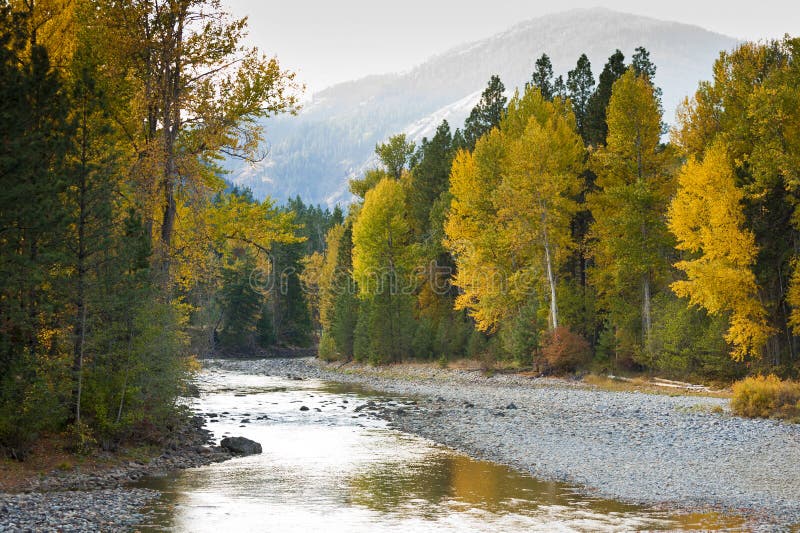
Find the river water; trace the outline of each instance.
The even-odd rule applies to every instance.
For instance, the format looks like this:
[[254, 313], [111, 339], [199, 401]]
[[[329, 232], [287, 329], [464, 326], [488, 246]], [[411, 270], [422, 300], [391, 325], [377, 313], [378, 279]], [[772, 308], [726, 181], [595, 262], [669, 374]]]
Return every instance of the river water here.
[[218, 439], [228, 435], [246, 437], [262, 443], [263, 453], [143, 481], [142, 486], [158, 489], [164, 494], [151, 508], [148, 522], [137, 528], [142, 531], [241, 532], [342, 532], [489, 531], [620, 531], [643, 530], [740, 530], [741, 519], [709, 514], [679, 514], [585, 496], [569, 485], [542, 481], [493, 463], [473, 459], [418, 437], [393, 430], [385, 422], [357, 409], [368, 401], [406, 403], [412, 399], [384, 398], [368, 391], [319, 381], [257, 375], [209, 367], [199, 377], [200, 398], [193, 401], [193, 409], [210, 416], [207, 426]]

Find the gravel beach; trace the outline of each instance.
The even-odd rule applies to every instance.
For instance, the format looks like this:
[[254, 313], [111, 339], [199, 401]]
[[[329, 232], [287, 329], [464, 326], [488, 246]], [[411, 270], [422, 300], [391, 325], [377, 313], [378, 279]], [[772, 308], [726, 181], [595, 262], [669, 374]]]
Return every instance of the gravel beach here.
[[731, 416], [726, 398], [603, 391], [565, 380], [507, 375], [483, 376], [480, 372], [408, 366], [373, 368], [354, 365], [330, 365], [310, 359], [217, 362], [225, 367], [259, 373], [308, 377], [361, 385], [392, 395], [417, 397], [417, 405], [377, 405], [373, 408], [399, 428], [480, 458], [509, 465], [540, 478], [568, 482], [598, 496], [686, 510], [715, 509], [745, 514], [762, 530], [787, 529], [800, 523], [800, 425], [768, 420], [750, 420]]
[[56, 470], [32, 479], [16, 493], [0, 493], [0, 533], [13, 532], [65, 532], [126, 531], [142, 521], [141, 509], [160, 495], [157, 491], [128, 487], [129, 483], [146, 476], [161, 475], [169, 471], [200, 466], [222, 461], [232, 457], [229, 453], [216, 447], [205, 446], [210, 435], [204, 428], [202, 417], [194, 417], [186, 427], [175, 434], [173, 441], [162, 454], [145, 461], [133, 461], [108, 468], [87, 472], [77, 468], [70, 470]]

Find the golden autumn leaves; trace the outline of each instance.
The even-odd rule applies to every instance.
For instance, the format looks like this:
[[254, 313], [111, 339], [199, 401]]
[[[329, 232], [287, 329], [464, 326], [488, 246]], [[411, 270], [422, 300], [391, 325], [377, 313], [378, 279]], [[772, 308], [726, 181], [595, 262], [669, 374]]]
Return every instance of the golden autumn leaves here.
[[583, 167], [584, 153], [583, 144], [575, 129], [574, 117], [562, 101], [546, 102], [537, 89], [513, 99], [499, 128], [480, 139], [472, 153], [462, 152], [456, 156], [451, 176], [452, 205], [446, 228], [446, 245], [457, 259], [458, 269], [454, 283], [464, 291], [456, 299], [456, 308], [470, 310], [480, 330], [491, 331], [534, 290], [550, 295], [549, 321], [553, 328], [559, 327], [555, 271], [571, 245], [569, 222], [579, 207], [574, 199], [580, 188], [578, 176]]
[[[468, 310], [481, 331], [493, 332], [533, 294], [549, 304], [549, 327], [559, 327], [559, 276], [571, 251], [577, 247], [570, 224], [579, 209], [589, 208], [593, 218], [587, 241], [591, 263], [588, 279], [612, 324], [618, 324], [617, 337], [641, 327], [639, 341], [645, 343], [652, 324], [650, 316], [653, 293], [669, 289], [712, 315], [722, 314], [730, 318], [726, 339], [736, 360], [758, 355], [772, 332], [752, 268], [758, 251], [753, 234], [744, 228], [743, 192], [736, 186], [730, 157], [722, 141], [711, 145], [703, 158], [691, 157], [683, 165], [675, 146], [661, 144], [661, 108], [649, 79], [630, 70], [615, 83], [607, 114], [609, 131], [606, 146], [584, 148], [568, 103], [558, 98], [547, 102], [534, 87], [513, 98], [500, 125], [478, 141], [473, 152], [462, 151], [455, 156], [450, 179], [452, 201], [445, 227], [445, 244], [456, 260], [458, 270], [453, 283], [461, 289], [455, 307]], [[581, 175], [588, 167], [597, 176], [589, 191]], [[671, 265], [686, 275], [676, 282]], [[585, 206], [576, 201], [582, 191], [587, 192]]]
[[711, 314], [730, 313], [730, 327], [725, 339], [733, 346], [732, 357], [742, 360], [748, 354], [757, 353], [774, 331], [767, 325], [765, 308], [758, 299], [758, 287], [752, 269], [757, 253], [754, 235], [743, 227], [745, 220], [741, 205], [744, 193], [736, 187], [727, 149], [722, 142], [717, 142], [708, 149], [702, 162], [691, 157], [678, 175], [678, 191], [669, 208], [669, 227], [677, 239], [677, 249], [694, 254], [696, 258], [677, 262], [675, 266], [686, 273], [687, 279], [674, 282], [671, 286], [678, 296], [688, 298], [691, 303], [705, 308]]

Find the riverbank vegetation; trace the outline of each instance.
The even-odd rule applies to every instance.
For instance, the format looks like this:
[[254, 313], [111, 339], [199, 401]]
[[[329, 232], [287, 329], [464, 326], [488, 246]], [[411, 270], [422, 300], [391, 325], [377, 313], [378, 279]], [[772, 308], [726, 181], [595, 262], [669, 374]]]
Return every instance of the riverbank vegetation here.
[[[250, 290], [239, 283], [243, 267], [271, 272], [267, 252], [278, 250], [281, 262], [306, 253], [301, 219], [329, 216], [300, 206], [279, 209], [271, 200], [259, 201], [226, 185], [220, 165], [224, 157], [259, 158], [260, 118], [297, 110], [298, 83], [276, 61], [242, 45], [247, 21], [227, 15], [217, 0], [122, 1], [0, 1], [0, 364], [0, 451], [23, 459], [42, 434], [65, 434], [74, 450], [113, 449], [124, 441], [159, 442], [180, 424], [176, 398], [185, 392], [194, 357], [218, 343], [236, 345], [254, 342], [252, 333], [300, 341], [291, 305], [275, 304], [270, 327], [255, 328], [266, 314], [243, 304]], [[286, 283], [297, 285], [297, 275]]]
[[343, 223], [329, 229], [326, 250], [309, 257], [304, 280], [315, 292], [321, 329], [320, 358], [385, 363], [412, 359], [447, 360], [467, 357], [547, 371], [646, 372], [681, 378], [726, 382], [763, 372], [797, 378], [800, 292], [796, 171], [800, 158], [798, 40], [787, 37], [780, 41], [744, 44], [720, 55], [714, 66], [714, 77], [685, 100], [669, 133], [664, 125], [655, 65], [644, 48], [636, 49], [629, 63], [619, 50], [610, 57], [597, 80], [585, 55], [565, 77], [555, 77], [546, 54], [536, 61], [530, 84], [507, 98], [501, 79], [493, 77], [462, 129], [452, 131], [447, 121], [417, 146], [400, 134], [375, 149], [381, 165], [350, 183], [356, 199]]
[[733, 386], [733, 395], [731, 403], [732, 412], [741, 416], [753, 418], [768, 418], [772, 417], [790, 420], [796, 422], [800, 422], [800, 383], [781, 380], [774, 375], [749, 377], [737, 382]]

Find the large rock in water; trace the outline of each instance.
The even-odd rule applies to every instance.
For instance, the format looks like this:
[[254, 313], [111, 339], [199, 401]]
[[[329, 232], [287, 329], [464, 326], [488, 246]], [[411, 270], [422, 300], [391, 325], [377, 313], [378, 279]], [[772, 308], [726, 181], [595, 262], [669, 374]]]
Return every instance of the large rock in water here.
[[220, 446], [230, 451], [232, 454], [243, 455], [262, 454], [262, 448], [259, 443], [243, 437], [227, 437], [221, 440]]

